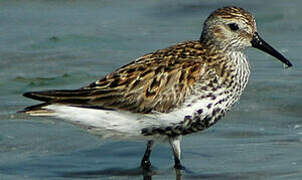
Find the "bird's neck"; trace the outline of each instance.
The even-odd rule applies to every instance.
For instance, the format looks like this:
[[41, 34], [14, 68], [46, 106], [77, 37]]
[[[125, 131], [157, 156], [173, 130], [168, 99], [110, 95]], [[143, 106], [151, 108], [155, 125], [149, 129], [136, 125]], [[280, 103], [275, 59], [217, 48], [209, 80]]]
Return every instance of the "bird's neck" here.
[[228, 48], [224, 46], [213, 43], [213, 39], [201, 36], [201, 38], [200, 42], [203, 46], [203, 47], [207, 48], [207, 57], [213, 57], [208, 61], [216, 62], [213, 64], [218, 64], [220, 65], [225, 64], [225, 65], [231, 74], [228, 76], [233, 77], [234, 77], [234, 84], [236, 84], [236, 87], [231, 87], [238, 90], [240, 95], [242, 91], [243, 91], [247, 84], [249, 78], [250, 72], [250, 66], [246, 56], [243, 49], [234, 49]]
[[233, 73], [235, 84], [238, 84], [233, 88], [237, 89], [238, 96], [240, 96], [247, 85], [250, 74], [250, 65], [248, 61], [246, 56], [243, 51], [233, 51], [229, 53], [228, 54], [229, 58], [232, 63], [233, 68], [232, 69], [234, 70]]

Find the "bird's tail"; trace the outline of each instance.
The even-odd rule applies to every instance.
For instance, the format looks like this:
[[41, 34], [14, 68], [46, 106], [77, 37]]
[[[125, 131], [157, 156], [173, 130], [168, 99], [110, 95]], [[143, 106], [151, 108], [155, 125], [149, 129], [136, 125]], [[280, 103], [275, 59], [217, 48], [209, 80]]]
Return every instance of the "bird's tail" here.
[[23, 113], [28, 114], [32, 116], [52, 116], [54, 112], [52, 110], [44, 108], [45, 107], [49, 105], [49, 103], [42, 103], [40, 104], [39, 104], [27, 107], [24, 109], [20, 111], [17, 112], [19, 113]]

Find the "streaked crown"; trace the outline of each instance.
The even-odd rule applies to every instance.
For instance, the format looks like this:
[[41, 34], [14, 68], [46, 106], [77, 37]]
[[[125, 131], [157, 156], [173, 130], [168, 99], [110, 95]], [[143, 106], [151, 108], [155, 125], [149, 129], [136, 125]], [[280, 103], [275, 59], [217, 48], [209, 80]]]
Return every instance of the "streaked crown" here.
[[239, 50], [241, 51], [251, 46], [251, 41], [256, 30], [256, 23], [254, 17], [248, 12], [241, 8], [230, 6], [231, 7], [226, 7], [218, 9], [211, 13], [205, 22], [203, 30], [201, 37], [201, 41], [208, 44], [215, 44], [219, 49], [230, 50], [234, 51]]

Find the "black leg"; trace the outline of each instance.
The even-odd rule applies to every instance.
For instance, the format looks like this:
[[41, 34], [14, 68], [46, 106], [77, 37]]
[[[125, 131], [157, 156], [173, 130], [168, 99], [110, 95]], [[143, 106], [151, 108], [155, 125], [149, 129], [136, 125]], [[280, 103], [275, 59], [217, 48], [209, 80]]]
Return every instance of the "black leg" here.
[[141, 167], [146, 170], [149, 170], [151, 166], [150, 157], [150, 156], [154, 142], [151, 139], [149, 142], [148, 140], [147, 147], [147, 148], [141, 162]]
[[176, 169], [183, 169], [182, 165], [181, 164], [180, 159], [178, 159], [175, 155], [174, 157], [175, 164], [174, 167]]
[[174, 165], [175, 169], [184, 169], [184, 168], [181, 164], [180, 158], [181, 156], [181, 151], [180, 144], [181, 136], [176, 136], [178, 137], [170, 137], [169, 140], [171, 146], [173, 151], [174, 156], [174, 160], [175, 164]]

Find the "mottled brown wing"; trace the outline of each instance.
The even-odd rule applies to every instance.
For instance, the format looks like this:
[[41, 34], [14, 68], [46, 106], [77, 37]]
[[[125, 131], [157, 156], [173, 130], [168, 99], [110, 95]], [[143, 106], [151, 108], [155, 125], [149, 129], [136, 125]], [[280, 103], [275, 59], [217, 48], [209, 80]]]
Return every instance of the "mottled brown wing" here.
[[131, 63], [124, 66], [118, 69], [112, 73], [97, 81], [87, 86], [77, 90], [49, 91], [28, 93], [26, 96], [31, 98], [49, 102], [67, 103], [75, 105], [79, 105], [103, 108], [108, 109], [117, 109], [140, 113], [148, 113], [153, 110], [161, 112], [168, 112], [183, 102], [186, 96], [191, 95], [194, 84], [200, 80], [204, 62], [202, 58], [204, 51], [198, 41], [189, 41], [164, 49], [155, 52], [141, 57]]
[[96, 94], [95, 98], [91, 99], [90, 103], [95, 104], [100, 104], [104, 107], [109, 108], [126, 110], [134, 112], [138, 112], [147, 113], [153, 110], [161, 112], [167, 112], [185, 101], [185, 97], [191, 94], [194, 85], [200, 78], [204, 62], [202, 58], [203, 50], [199, 42], [191, 41], [173, 46], [144, 56], [129, 64], [122, 67], [114, 72], [84, 88], [85, 89], [95, 89], [103, 91], [108, 89], [108, 93], [104, 94], [105, 93]]

